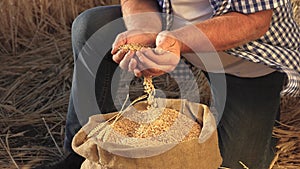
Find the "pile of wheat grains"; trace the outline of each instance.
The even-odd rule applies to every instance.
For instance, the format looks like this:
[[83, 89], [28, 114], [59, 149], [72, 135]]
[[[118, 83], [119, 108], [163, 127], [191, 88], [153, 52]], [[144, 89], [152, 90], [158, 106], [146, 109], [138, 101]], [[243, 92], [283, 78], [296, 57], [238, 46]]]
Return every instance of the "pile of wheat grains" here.
[[[158, 145], [162, 144], [175, 143], [186, 141], [198, 138], [200, 134], [201, 128], [200, 124], [185, 115], [174, 109], [157, 107], [154, 100], [155, 89], [152, 83], [152, 77], [144, 77], [144, 92], [148, 94], [147, 103], [148, 105], [145, 110], [134, 110], [134, 113], [129, 113], [129, 116], [126, 112], [119, 113], [119, 118], [112, 120], [105, 130], [107, 131], [98, 133], [98, 138], [107, 138], [104, 140], [117, 143], [130, 145], [131, 143], [136, 145], [136, 141], [140, 141], [144, 139], [151, 140], [145, 144], [154, 144]], [[127, 44], [120, 47], [120, 50], [127, 51], [131, 50], [136, 51], [146, 46], [139, 44]], [[103, 134], [107, 136], [103, 137]], [[139, 144], [142, 145], [141, 141]]]
[[127, 145], [141, 146], [145, 146], [154, 145], [152, 146], [167, 144], [177, 143], [187, 141], [198, 138], [200, 134], [201, 130], [201, 125], [195, 121], [185, 115], [181, 113], [176, 110], [168, 108], [154, 108], [148, 110], [138, 111], [133, 114], [129, 116], [121, 116], [118, 120], [111, 123], [109, 128], [106, 128], [106, 134], [109, 134], [106, 141]]

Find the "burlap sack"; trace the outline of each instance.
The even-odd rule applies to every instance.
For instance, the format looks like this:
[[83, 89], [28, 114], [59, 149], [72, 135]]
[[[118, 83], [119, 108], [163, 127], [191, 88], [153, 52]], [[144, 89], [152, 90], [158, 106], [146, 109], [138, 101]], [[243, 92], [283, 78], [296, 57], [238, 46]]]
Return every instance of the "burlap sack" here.
[[[158, 145], [159, 146], [152, 145], [145, 147], [138, 147], [119, 144], [108, 142], [103, 142], [95, 137], [87, 138], [88, 133], [99, 124], [115, 115], [115, 113], [112, 113], [104, 115], [95, 115], [90, 117], [88, 122], [75, 136], [72, 143], [72, 146], [75, 152], [86, 158], [81, 167], [83, 169], [184, 169], [216, 169], [222, 164], [222, 159], [219, 151], [217, 134], [215, 120], [208, 107], [202, 104], [193, 103], [185, 100], [171, 99], [158, 99], [157, 102], [159, 106], [174, 109], [186, 115], [192, 119], [196, 119], [201, 124], [202, 128], [199, 139], [194, 139], [176, 144]], [[145, 102], [141, 102], [134, 105], [137, 110], [144, 110], [146, 106]]]

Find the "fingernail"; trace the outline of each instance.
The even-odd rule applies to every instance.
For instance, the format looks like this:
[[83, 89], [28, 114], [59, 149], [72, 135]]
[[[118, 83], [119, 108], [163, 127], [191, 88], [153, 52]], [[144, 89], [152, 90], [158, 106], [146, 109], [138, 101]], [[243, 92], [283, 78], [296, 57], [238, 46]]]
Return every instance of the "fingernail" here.
[[141, 76], [141, 72], [139, 70], [135, 69], [134, 72], [134, 73], [136, 77], [140, 77]]

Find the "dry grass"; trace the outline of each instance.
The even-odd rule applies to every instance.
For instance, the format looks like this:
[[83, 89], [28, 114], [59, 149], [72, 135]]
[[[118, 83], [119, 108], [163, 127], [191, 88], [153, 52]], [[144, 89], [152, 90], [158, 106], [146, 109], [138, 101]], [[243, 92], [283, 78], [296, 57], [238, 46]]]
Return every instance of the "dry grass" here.
[[[37, 0], [30, 1], [26, 0], [8, 0], [0, 2], [0, 6], [2, 17], [0, 21], [0, 60], [2, 64], [0, 68], [0, 126], [1, 130], [0, 135], [0, 168], [27, 168], [41, 161], [49, 162], [58, 159], [61, 154], [54, 142], [61, 147], [64, 133], [65, 114], [67, 110], [73, 63], [71, 46], [70, 41], [70, 26], [74, 18], [82, 11], [88, 8], [99, 5], [103, 5], [110, 2], [91, 0], [67, 0], [63, 1], [59, 0], [45, 0], [41, 1]], [[45, 123], [41, 119], [45, 118]], [[51, 134], [54, 139], [51, 139]]]
[[[0, 2], [0, 8], [2, 16], [0, 23], [0, 60], [1, 64], [0, 71], [0, 168], [28, 168], [42, 161], [46, 162], [53, 161], [59, 158], [61, 149], [56, 146], [62, 147], [64, 131], [65, 116], [67, 110], [73, 63], [71, 46], [70, 41], [70, 26], [72, 21], [81, 11], [94, 6], [107, 4], [114, 0], [63, 0], [34, 0], [30, 1], [26, 0], [4, 0]], [[274, 162], [274, 169], [289, 168], [287, 169], [300, 168], [300, 103], [299, 98], [288, 98], [283, 100], [282, 119], [280, 124], [274, 131], [274, 135], [280, 138], [278, 157]], [[300, 24], [299, 12], [300, 0], [293, 0], [294, 4], [299, 5], [294, 7], [295, 16]]]
[[299, 26], [300, 24], [300, 0], [291, 0], [293, 7], [293, 11], [294, 17], [296, 21], [298, 24]]
[[62, 1], [58, 0], [34, 0], [30, 1], [26, 0], [6, 0], [0, 2], [2, 18], [0, 21], [1, 53], [15, 55], [25, 51], [36, 49], [41, 45], [37, 46], [41, 41], [52, 38], [53, 36], [61, 34], [69, 34], [70, 26], [74, 18], [82, 11], [88, 8], [99, 5], [104, 5], [112, 2], [116, 3], [116, 0], [66, 0]]
[[300, 97], [296, 98], [282, 98], [282, 102], [281, 119], [278, 126], [274, 128], [273, 133], [274, 136], [279, 139], [277, 146], [277, 151], [276, 156], [274, 160], [273, 169], [295, 169], [300, 168]]

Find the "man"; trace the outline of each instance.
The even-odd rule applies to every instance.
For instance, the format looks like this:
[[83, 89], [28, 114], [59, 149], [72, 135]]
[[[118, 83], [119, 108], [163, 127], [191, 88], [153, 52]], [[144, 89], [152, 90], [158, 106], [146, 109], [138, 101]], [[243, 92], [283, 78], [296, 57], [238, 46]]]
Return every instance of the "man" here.
[[[204, 70], [210, 81], [224, 77], [224, 73], [217, 71], [220, 67], [210, 64], [204, 66], [197, 62], [193, 62], [195, 57], [188, 57], [190, 53], [218, 51], [225, 74], [226, 87], [211, 83], [215, 108], [219, 114], [223, 114], [218, 125], [220, 150], [223, 158], [222, 166], [236, 169], [243, 168], [241, 162], [252, 169], [267, 169], [273, 157], [274, 140], [272, 138], [272, 130], [279, 111], [280, 93], [284, 84], [285, 74], [287, 74], [289, 81], [284, 92], [295, 96], [299, 95], [300, 67], [300, 30], [292, 18], [290, 2], [283, 0], [265, 0], [261, 1], [251, 0], [242, 1], [232, 0], [191, 0], [187, 1], [179, 0], [162, 1], [148, 0], [121, 0], [122, 14], [118, 6], [108, 7], [100, 7], [88, 10], [79, 16], [74, 22], [72, 32], [72, 39], [75, 61], [77, 60], [79, 55], [89, 55], [89, 51], [83, 46], [87, 46], [96, 51], [88, 41], [92, 37], [97, 37], [97, 30], [111, 21], [123, 16], [126, 30], [108, 30], [113, 34], [118, 36], [113, 41], [105, 39], [105, 43], [113, 44], [112, 51], [104, 56], [98, 56], [102, 61], [96, 76], [96, 95], [99, 107], [102, 113], [115, 111], [113, 99], [114, 93], [106, 92], [111, 90], [111, 80], [115, 70], [118, 66], [133, 73], [137, 76], [147, 75], [158, 76], [176, 69], [182, 56], [192, 64]], [[78, 168], [73, 161], [79, 160], [78, 166], [83, 160], [72, 152], [71, 143], [72, 138], [81, 126], [79, 115], [85, 112], [76, 112], [76, 106], [78, 102], [74, 103], [78, 96], [73, 95], [70, 100], [70, 104], [67, 118], [65, 148], [69, 154], [66, 159], [52, 168]], [[145, 48], [138, 52], [127, 52], [119, 50], [120, 46], [132, 43], [155, 47], [155, 49]], [[193, 24], [184, 24], [176, 27], [176, 15]], [[77, 85], [80, 81], [74, 75], [73, 90], [78, 90]], [[162, 17], [158, 12], [160, 11], [166, 14]], [[207, 46], [207, 39], [212, 44]], [[98, 41], [103, 41], [100, 36]], [[75, 73], [79, 71], [75, 69]]]

